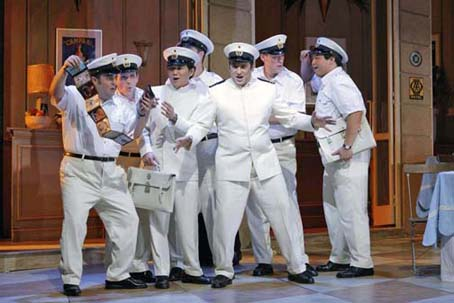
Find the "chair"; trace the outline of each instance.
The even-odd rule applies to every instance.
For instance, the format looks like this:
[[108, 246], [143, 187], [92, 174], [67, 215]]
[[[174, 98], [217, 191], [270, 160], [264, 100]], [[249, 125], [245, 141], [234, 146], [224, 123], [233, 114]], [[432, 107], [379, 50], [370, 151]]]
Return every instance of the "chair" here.
[[[426, 223], [428, 218], [420, 218], [413, 215], [413, 202], [412, 198], [411, 189], [410, 175], [413, 174], [438, 173], [444, 171], [454, 171], [454, 162], [448, 161], [450, 162], [441, 162], [434, 164], [404, 164], [403, 169], [406, 176], [407, 181], [407, 185], [409, 206], [410, 218], [409, 216], [410, 228], [411, 247], [412, 253], [412, 268], [414, 273], [417, 274], [416, 263], [415, 238], [415, 228], [416, 224]], [[436, 158], [440, 161], [440, 156]]]

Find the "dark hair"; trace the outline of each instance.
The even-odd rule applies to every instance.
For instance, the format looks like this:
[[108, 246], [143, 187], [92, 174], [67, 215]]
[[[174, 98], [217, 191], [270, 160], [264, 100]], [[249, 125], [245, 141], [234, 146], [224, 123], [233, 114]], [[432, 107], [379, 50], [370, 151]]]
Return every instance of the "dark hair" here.
[[193, 62], [189, 63], [188, 63], [185, 65], [189, 68], [187, 69], [195, 69], [195, 66]]
[[327, 60], [332, 57], [335, 59], [335, 62], [337, 66], [342, 66], [342, 59], [340, 55], [335, 52], [331, 52], [329, 53], [324, 53], [323, 55], [326, 60]]
[[335, 63], [336, 61], [337, 66], [342, 66], [342, 57], [338, 54], [336, 52], [333, 56], [335, 59]]

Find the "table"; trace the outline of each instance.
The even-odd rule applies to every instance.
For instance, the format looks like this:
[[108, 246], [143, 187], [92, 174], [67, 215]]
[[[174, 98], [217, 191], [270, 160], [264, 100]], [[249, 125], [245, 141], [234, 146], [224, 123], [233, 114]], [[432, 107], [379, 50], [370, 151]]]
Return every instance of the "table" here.
[[439, 172], [437, 175], [429, 209], [428, 218], [424, 234], [423, 241], [423, 246], [431, 246], [436, 244], [439, 236], [441, 240], [441, 279], [444, 281], [454, 281], [454, 195], [454, 171]]

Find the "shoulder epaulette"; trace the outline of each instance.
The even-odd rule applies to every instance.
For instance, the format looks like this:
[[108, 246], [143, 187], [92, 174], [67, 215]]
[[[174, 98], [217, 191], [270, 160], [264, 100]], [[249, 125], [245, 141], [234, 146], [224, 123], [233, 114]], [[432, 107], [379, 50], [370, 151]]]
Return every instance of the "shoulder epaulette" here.
[[262, 81], [265, 82], [272, 84], [275, 84], [275, 82], [269, 81], [269, 80], [258, 77], [257, 79]]
[[209, 88], [211, 88], [226, 81], [226, 79], [224, 79], [220, 81], [209, 86]]

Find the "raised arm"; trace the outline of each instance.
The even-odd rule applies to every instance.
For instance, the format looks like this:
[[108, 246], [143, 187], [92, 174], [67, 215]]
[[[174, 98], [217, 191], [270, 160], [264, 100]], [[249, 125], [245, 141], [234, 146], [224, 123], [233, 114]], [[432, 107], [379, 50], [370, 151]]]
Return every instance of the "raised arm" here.
[[314, 72], [311, 63], [310, 55], [310, 51], [308, 50], [302, 50], [300, 54], [300, 59], [301, 63], [300, 70], [300, 74], [304, 82], [305, 83], [306, 83], [310, 82], [314, 74]]
[[152, 99], [148, 98], [145, 93], [144, 95], [143, 93], [141, 100], [140, 99], [139, 104], [137, 112], [137, 122], [136, 126], [134, 130], [134, 138], [137, 138], [142, 135], [142, 132], [144, 128], [149, 120], [150, 110], [155, 107], [156, 107], [158, 103], [157, 102], [154, 98]]
[[50, 96], [58, 103], [64, 96], [65, 94], [65, 85], [67, 77], [67, 73], [64, 70], [68, 67], [76, 67], [80, 65], [82, 61], [77, 55], [72, 55], [66, 59], [63, 65], [56, 74], [53, 79], [49, 91]]

